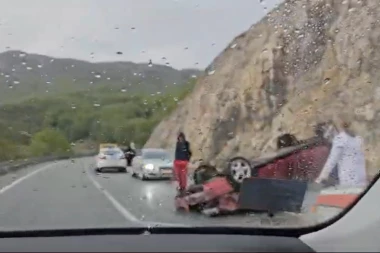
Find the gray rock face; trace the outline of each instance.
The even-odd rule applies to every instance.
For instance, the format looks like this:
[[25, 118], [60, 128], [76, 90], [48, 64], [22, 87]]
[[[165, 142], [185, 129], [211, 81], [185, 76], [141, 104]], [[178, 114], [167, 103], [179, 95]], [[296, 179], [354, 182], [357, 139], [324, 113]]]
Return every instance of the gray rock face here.
[[380, 2], [375, 0], [361, 1], [302, 0], [298, 1], [286, 1], [247, 31], [234, 39], [228, 47], [217, 57], [199, 80], [194, 90], [169, 117], [161, 122], [154, 131], [145, 146], [173, 147], [177, 130], [184, 130], [193, 146], [194, 156], [219, 163], [228, 157], [236, 155], [254, 157], [274, 149], [275, 137], [284, 132], [291, 132], [299, 138], [306, 138], [312, 135], [312, 125], [319, 121], [329, 119], [335, 114], [345, 111], [353, 116], [354, 127], [365, 140], [367, 157], [370, 174], [374, 174], [380, 166], [380, 158], [377, 154], [380, 146], [380, 98], [380, 60]]

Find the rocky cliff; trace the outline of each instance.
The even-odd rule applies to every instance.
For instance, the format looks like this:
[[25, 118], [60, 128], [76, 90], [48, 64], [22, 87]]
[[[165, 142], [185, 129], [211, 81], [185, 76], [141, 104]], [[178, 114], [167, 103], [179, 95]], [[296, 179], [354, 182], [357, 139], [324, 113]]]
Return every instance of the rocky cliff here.
[[311, 125], [319, 121], [329, 119], [335, 114], [345, 110], [354, 117], [354, 126], [366, 142], [366, 154], [371, 174], [380, 166], [380, 156], [376, 155], [380, 147], [380, 2], [376, 0], [347, 0], [343, 1], [325, 0], [290, 0], [284, 2], [247, 31], [234, 39], [206, 70], [205, 74], [200, 77], [192, 94], [179, 104], [178, 109], [158, 125], [145, 146], [174, 147], [176, 131], [183, 130], [192, 144], [194, 156], [216, 162], [221, 162], [227, 157], [239, 154], [250, 157], [255, 157], [274, 148], [274, 139], [283, 132], [291, 132], [299, 138], [308, 138], [312, 133]]

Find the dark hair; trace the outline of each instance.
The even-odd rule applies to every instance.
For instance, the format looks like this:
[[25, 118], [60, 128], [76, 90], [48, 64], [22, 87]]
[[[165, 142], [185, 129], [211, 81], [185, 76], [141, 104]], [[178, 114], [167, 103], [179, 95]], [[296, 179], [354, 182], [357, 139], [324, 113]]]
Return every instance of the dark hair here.
[[328, 124], [325, 123], [317, 123], [319, 124], [315, 125], [314, 130], [314, 134], [319, 137], [322, 137], [324, 134], [326, 125]]
[[290, 134], [282, 134], [284, 135], [280, 135], [277, 139], [277, 149], [279, 149], [296, 145], [298, 144], [298, 141], [294, 135]]
[[180, 132], [177, 137], [177, 141], [178, 140], [182, 137], [183, 140], [186, 140], [185, 134], [182, 132]]

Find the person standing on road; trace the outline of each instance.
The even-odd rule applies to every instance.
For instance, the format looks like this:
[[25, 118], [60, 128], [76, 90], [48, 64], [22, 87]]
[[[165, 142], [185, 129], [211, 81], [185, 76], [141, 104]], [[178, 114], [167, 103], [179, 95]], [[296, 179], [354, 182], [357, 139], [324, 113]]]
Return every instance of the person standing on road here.
[[127, 146], [127, 147], [124, 151], [125, 156], [127, 161], [127, 166], [131, 166], [132, 165], [132, 161], [135, 156], [136, 152], [135, 151], [131, 146]]
[[339, 133], [334, 137], [331, 150], [328, 158], [319, 176], [316, 180], [318, 184], [328, 179], [335, 166], [337, 167], [337, 170], [339, 185], [344, 186], [365, 186], [367, 183], [367, 179], [365, 165], [365, 158], [363, 148], [363, 139], [356, 135], [351, 126], [351, 122], [347, 115], [341, 114], [335, 121], [335, 125]]
[[185, 135], [181, 132], [178, 136], [175, 150], [174, 171], [175, 176], [176, 180], [177, 181], [179, 186], [178, 191], [179, 191], [179, 195], [183, 194], [186, 189], [187, 185], [187, 167], [189, 162], [192, 155], [192, 153], [190, 149], [190, 144], [186, 139]]

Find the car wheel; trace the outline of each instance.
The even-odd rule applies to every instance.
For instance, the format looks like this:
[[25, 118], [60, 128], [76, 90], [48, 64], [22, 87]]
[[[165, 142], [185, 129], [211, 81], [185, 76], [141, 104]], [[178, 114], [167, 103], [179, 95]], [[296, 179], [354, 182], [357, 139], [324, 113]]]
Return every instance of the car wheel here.
[[100, 168], [96, 168], [95, 171], [99, 173], [101, 173], [102, 169]]
[[228, 162], [227, 169], [226, 173], [227, 177], [232, 184], [235, 190], [239, 190], [241, 185], [244, 180], [244, 179], [249, 178], [251, 177], [252, 169], [249, 161], [246, 159], [242, 157], [234, 157]]
[[140, 175], [140, 179], [143, 181], [147, 180], [147, 178], [142, 172]]

